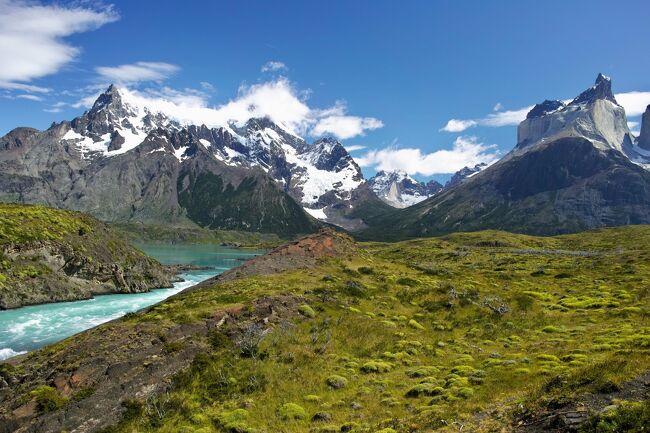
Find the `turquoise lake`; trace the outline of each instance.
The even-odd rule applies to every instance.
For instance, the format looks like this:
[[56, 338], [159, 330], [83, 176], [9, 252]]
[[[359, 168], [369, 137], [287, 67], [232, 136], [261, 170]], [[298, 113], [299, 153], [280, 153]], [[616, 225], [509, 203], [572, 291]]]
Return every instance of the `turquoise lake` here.
[[88, 300], [45, 304], [25, 307], [12, 310], [0, 311], [0, 359], [4, 359], [45, 346], [90, 328], [161, 301], [170, 296], [186, 288], [238, 265], [245, 260], [265, 252], [260, 250], [230, 248], [206, 244], [137, 244], [139, 248], [164, 264], [187, 264], [211, 267], [206, 270], [189, 271], [180, 275], [186, 280], [168, 289], [156, 289], [146, 293], [104, 295]]

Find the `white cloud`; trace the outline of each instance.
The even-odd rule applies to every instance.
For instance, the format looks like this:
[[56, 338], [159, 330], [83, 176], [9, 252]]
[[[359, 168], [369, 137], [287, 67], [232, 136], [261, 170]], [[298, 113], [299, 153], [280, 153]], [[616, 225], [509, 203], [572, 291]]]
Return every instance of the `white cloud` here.
[[28, 94], [20, 94], [15, 96], [16, 98], [29, 100], [34, 101], [41, 101], [44, 99], [41, 97], [36, 95]]
[[629, 130], [635, 130], [640, 124], [640, 122], [636, 121], [629, 121], [627, 122]]
[[[478, 126], [497, 127], [517, 125], [526, 118], [527, 114], [534, 106], [528, 106], [517, 110], [502, 111], [495, 113], [491, 113], [482, 118], [476, 119], [450, 119], [447, 123], [441, 130], [447, 132], [461, 132], [472, 127]], [[642, 114], [650, 103], [650, 92], [646, 92], [632, 91], [634, 92], [619, 93], [615, 95], [617, 102], [624, 107], [627, 116], [632, 117]], [[499, 103], [494, 108], [496, 111], [498, 105], [502, 109]], [[566, 104], [571, 101], [565, 101]]]
[[261, 72], [271, 72], [284, 71], [288, 70], [288, 68], [285, 63], [278, 61], [270, 61], [266, 63], [261, 67]]
[[175, 73], [181, 68], [172, 64], [161, 62], [137, 62], [132, 64], [127, 64], [111, 67], [103, 66], [94, 68], [100, 77], [115, 83], [128, 84], [150, 81], [160, 82], [166, 79]]
[[[194, 89], [184, 89], [180, 90], [169, 88], [135, 90], [121, 87], [128, 100], [139, 106], [145, 106], [155, 111], [164, 113], [182, 123], [196, 123], [211, 126], [224, 126], [231, 122], [242, 123], [251, 118], [268, 117], [276, 123], [297, 134], [309, 134], [317, 136], [327, 133], [333, 134], [341, 140], [364, 134], [368, 130], [375, 129], [382, 126], [381, 121], [375, 118], [351, 116], [347, 115], [345, 105], [339, 102], [335, 106], [325, 109], [310, 108], [305, 99], [300, 97], [301, 92], [294, 88], [286, 78], [280, 78], [273, 81], [247, 86], [241, 86], [237, 97], [219, 106], [210, 107], [207, 102], [208, 96], [205, 92]], [[81, 99], [71, 106], [79, 108], [92, 106], [99, 92], [94, 93]]]
[[338, 115], [332, 115], [320, 119], [311, 131], [312, 134], [317, 136], [321, 135], [332, 134], [341, 139], [347, 139], [364, 134], [366, 130], [373, 130], [383, 127], [383, 122], [377, 119], [369, 117], [348, 116]]
[[65, 36], [96, 29], [104, 24], [117, 20], [118, 16], [111, 7], [97, 8], [78, 6], [63, 6], [55, 4], [43, 5], [32, 1], [16, 0], [0, 0], [0, 73], [0, 87], [8, 89], [47, 93], [47, 88], [25, 84], [35, 79], [54, 73], [78, 56], [80, 50], [64, 41]]
[[210, 83], [205, 81], [203, 81], [199, 83], [201, 87], [202, 90], [208, 92], [213, 92], [216, 90], [214, 86]]
[[493, 108], [493, 111], [499, 111], [503, 109], [504, 108], [502, 103], [498, 102], [497, 102]]
[[498, 152], [495, 145], [488, 145], [478, 142], [476, 137], [459, 136], [454, 142], [452, 149], [445, 149], [423, 154], [421, 150], [416, 148], [387, 148], [379, 150], [371, 150], [361, 157], [355, 159], [361, 167], [372, 167], [378, 170], [403, 170], [410, 175], [420, 174], [426, 176], [453, 173], [467, 166], [473, 166], [480, 163], [493, 163], [498, 157]]
[[22, 83], [8, 82], [4, 81], [0, 81], [0, 88], [10, 90], [16, 90], [34, 93], [48, 93], [52, 91], [52, 89], [39, 86], [31, 85]]
[[461, 132], [472, 127], [479, 126], [497, 127], [517, 125], [526, 118], [526, 114], [532, 109], [532, 105], [518, 110], [510, 110], [491, 113], [482, 118], [476, 119], [450, 119], [447, 123], [441, 130], [447, 132]]
[[620, 93], [615, 95], [617, 102], [625, 108], [626, 115], [632, 117], [640, 115], [644, 113], [648, 105], [650, 105], [650, 92], [642, 92], [634, 91], [632, 92]]
[[366, 146], [362, 145], [346, 145], [345, 148], [348, 152], [352, 152], [360, 150], [366, 149]]
[[477, 125], [477, 121], [474, 120], [450, 119], [447, 123], [441, 130], [447, 132], [461, 132], [469, 128]]

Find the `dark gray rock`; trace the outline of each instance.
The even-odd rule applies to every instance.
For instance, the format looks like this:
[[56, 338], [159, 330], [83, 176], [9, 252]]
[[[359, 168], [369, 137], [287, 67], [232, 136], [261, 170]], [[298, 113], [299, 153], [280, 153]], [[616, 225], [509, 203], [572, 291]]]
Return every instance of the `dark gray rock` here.
[[650, 151], [650, 105], [648, 105], [642, 117], [640, 134], [638, 138], [638, 146], [646, 150]]
[[571, 102], [570, 105], [589, 103], [599, 99], [604, 99], [617, 104], [617, 102], [612, 91], [610, 78], [605, 76], [601, 73], [599, 73], [596, 79], [594, 86], [584, 91]]
[[487, 167], [487, 163], [480, 163], [472, 167], [465, 167], [455, 173], [445, 185], [445, 188], [449, 188], [455, 186], [461, 182], [465, 179], [474, 175]]
[[111, 134], [111, 139], [110, 143], [108, 147], [108, 151], [113, 151], [121, 149], [121, 148], [125, 141], [124, 137], [121, 136], [118, 131], [113, 131]]
[[532, 118], [541, 117], [545, 115], [556, 111], [560, 109], [565, 107], [565, 105], [562, 101], [556, 100], [545, 100], [544, 102], [535, 105], [527, 115], [528, 119]]

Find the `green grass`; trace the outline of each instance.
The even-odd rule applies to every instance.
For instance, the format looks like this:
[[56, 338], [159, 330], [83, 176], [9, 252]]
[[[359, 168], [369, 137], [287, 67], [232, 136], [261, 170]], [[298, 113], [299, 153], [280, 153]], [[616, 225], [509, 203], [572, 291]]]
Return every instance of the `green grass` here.
[[[170, 395], [163, 401], [165, 416], [160, 420], [147, 413], [121, 424], [118, 432], [302, 432], [306, 431], [399, 432], [457, 431], [460, 422], [466, 431], [510, 431], [517, 415], [542, 411], [560, 401], [573, 401], [588, 392], [609, 392], [650, 367], [650, 227], [627, 227], [552, 238], [540, 238], [496, 232], [461, 234], [389, 244], [361, 243], [357, 252], [347, 257], [323, 259], [316, 268], [265, 276], [250, 277], [179, 295], [121, 323], [123, 327], [143, 320], [164, 327], [177, 323], [199, 322], [219, 311], [236, 307], [257, 319], [230, 321], [209, 336], [211, 350], [197, 356], [190, 368], [176, 376]], [[612, 427], [635, 417], [629, 413], [646, 413], [648, 407], [633, 405], [593, 421], [589, 432], [623, 431]], [[261, 326], [255, 305], [258, 299], [277, 300], [274, 319]]]
[[93, 219], [77, 212], [58, 210], [36, 205], [0, 204], [0, 245], [15, 244], [22, 244], [27, 242], [55, 240], [63, 240], [66, 236], [75, 234], [80, 235], [93, 231]]

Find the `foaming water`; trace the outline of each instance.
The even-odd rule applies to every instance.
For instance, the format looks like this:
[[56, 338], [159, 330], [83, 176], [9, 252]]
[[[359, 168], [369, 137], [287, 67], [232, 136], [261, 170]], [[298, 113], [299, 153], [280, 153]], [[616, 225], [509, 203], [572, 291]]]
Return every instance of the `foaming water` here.
[[227, 248], [210, 245], [159, 245], [141, 244], [141, 249], [164, 264], [187, 264], [211, 267], [206, 270], [189, 271], [181, 275], [184, 281], [174, 284], [173, 288], [153, 290], [147, 293], [103, 295], [87, 300], [36, 305], [0, 312], [0, 360], [21, 354], [55, 342], [85, 330], [161, 301], [184, 289], [240, 264], [244, 260], [263, 253], [264, 251]]

